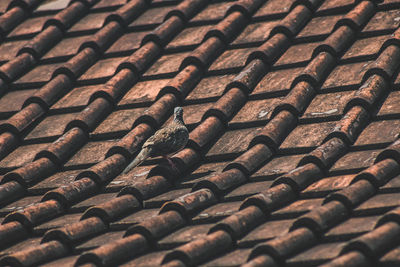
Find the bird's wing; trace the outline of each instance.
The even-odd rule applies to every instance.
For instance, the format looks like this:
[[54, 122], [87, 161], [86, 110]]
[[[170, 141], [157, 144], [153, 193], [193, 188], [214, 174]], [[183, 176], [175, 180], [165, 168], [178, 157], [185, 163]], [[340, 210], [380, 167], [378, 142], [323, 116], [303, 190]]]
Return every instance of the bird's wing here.
[[182, 131], [183, 130], [181, 125], [177, 125], [173, 123], [159, 130], [144, 143], [143, 148], [148, 146], [152, 147], [152, 156], [166, 155], [176, 151], [182, 148], [176, 146], [181, 142], [178, 142]]

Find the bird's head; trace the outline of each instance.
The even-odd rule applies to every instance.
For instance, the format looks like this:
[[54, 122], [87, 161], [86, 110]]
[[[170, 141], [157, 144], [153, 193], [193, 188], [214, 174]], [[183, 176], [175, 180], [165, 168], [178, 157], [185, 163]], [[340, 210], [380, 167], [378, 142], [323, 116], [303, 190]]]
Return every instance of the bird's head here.
[[174, 120], [177, 120], [183, 122], [183, 111], [182, 107], [175, 107], [174, 112]]

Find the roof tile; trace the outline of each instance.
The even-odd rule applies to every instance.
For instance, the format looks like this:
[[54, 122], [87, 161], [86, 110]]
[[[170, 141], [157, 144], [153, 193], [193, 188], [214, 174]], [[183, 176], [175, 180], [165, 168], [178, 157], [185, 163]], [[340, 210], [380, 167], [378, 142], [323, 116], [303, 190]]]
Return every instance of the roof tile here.
[[216, 3], [212, 3], [209, 5], [195, 16], [191, 21], [192, 22], [203, 21], [218, 20], [222, 19], [225, 14], [227, 10], [232, 4], [232, 2], [228, 1], [223, 1], [225, 2]]
[[289, 135], [282, 144], [280, 148], [285, 149], [302, 148], [318, 146], [332, 129], [335, 127], [335, 122], [323, 122], [318, 124], [317, 128], [315, 124], [310, 124], [300, 125], [294, 129], [295, 130], [291, 133]]
[[43, 15], [45, 16], [41, 16], [30, 18], [29, 18], [12, 30], [8, 36], [13, 36], [28, 35], [32, 35], [38, 33], [42, 28], [45, 22], [49, 19], [53, 17], [53, 15]]
[[[1, 205], [11, 205], [22, 201], [35, 203], [7, 216], [0, 228], [0, 236], [10, 241], [6, 247], [36, 236], [43, 236], [45, 230], [56, 227], [42, 238], [42, 244], [10, 255], [1, 261], [16, 259], [33, 265], [52, 262], [62, 264], [105, 262], [110, 265], [126, 261], [131, 264], [140, 263], [154, 252], [154, 244], [167, 234], [174, 238], [157, 245], [162, 251], [152, 259], [158, 263], [164, 258], [168, 264], [230, 264], [237, 257], [244, 261], [248, 254], [260, 263], [320, 264], [338, 256], [330, 253], [338, 240], [345, 240], [361, 233], [354, 231], [315, 239], [342, 221], [347, 222], [357, 217], [384, 212], [393, 206], [388, 202], [378, 208], [356, 210], [351, 216], [344, 211], [371, 199], [374, 193], [395, 195], [399, 170], [397, 144], [393, 143], [388, 149], [370, 150], [383, 147], [396, 139], [391, 134], [375, 137], [376, 128], [396, 131], [396, 110], [390, 108], [394, 93], [388, 94], [389, 82], [397, 72], [398, 34], [391, 35], [393, 23], [380, 28], [374, 21], [381, 12], [394, 12], [398, 4], [337, 1], [321, 4], [319, 0], [302, 2], [292, 6], [293, 1], [269, 1], [261, 8], [262, 1], [244, 0], [207, 3], [203, 0], [155, 2], [150, 5], [141, 0], [122, 3], [118, 0], [90, 8], [99, 1], [77, 2], [59, 11], [35, 12], [33, 18], [50, 14], [46, 29], [34, 37], [35, 31], [19, 36], [0, 36], [8, 43], [25, 40], [29, 42], [14, 59], [0, 67], [3, 90], [12, 89], [2, 100], [11, 102], [16, 96], [21, 97], [19, 106], [4, 108], [3, 121], [0, 148], [4, 163], [0, 197]], [[118, 175], [148, 136], [170, 119], [174, 107], [182, 104], [185, 111], [184, 119], [191, 131], [187, 147], [172, 157], [178, 168], [173, 169], [157, 157], [125, 175]], [[10, 31], [30, 16], [36, 0], [21, 7], [16, 7], [0, 20]], [[206, 236], [205, 227], [195, 240], [174, 237], [175, 232], [184, 227], [190, 234], [193, 226], [187, 224], [192, 220], [197, 225], [206, 222], [211, 231]], [[240, 240], [261, 224], [261, 236]], [[277, 253], [257, 257], [267, 245]], [[20, 168], [9, 157], [16, 153], [23, 162]], [[44, 75], [36, 70], [60, 63]], [[359, 35], [358, 31], [366, 24], [372, 28]], [[29, 75], [33, 76], [22, 83], [14, 80]], [[124, 233], [112, 233], [140, 223]], [[74, 34], [64, 35], [61, 30], [70, 28]], [[376, 110], [383, 103], [382, 111], [375, 117]], [[113, 65], [101, 63], [121, 59]], [[288, 233], [277, 238], [279, 230]], [[228, 42], [238, 36], [232, 47]], [[235, 241], [244, 250], [234, 248]], [[135, 250], [137, 254], [121, 252]], [[325, 81], [322, 92], [318, 88]], [[57, 142], [46, 144], [58, 137]], [[59, 123], [58, 116], [66, 122]], [[260, 242], [268, 243], [255, 247]]]
[[354, 4], [354, 1], [350, 0], [335, 0], [331, 1], [324, 1], [318, 9], [317, 12], [325, 12], [329, 11], [334, 12], [332, 11], [338, 10], [336, 11], [346, 10]]
[[41, 150], [48, 146], [48, 144], [33, 144], [31, 145], [21, 146], [11, 153], [1, 161], [0, 166], [0, 168], [10, 168], [19, 167], [28, 163], [32, 161], [37, 153]]
[[256, 12], [254, 16], [257, 17], [267, 17], [273, 15], [286, 13], [290, 11], [290, 8], [294, 1], [292, 0], [286, 0], [282, 1], [272, 0], [274, 1], [269, 1], [265, 4]]
[[362, 151], [350, 152], [345, 155], [336, 162], [331, 169], [331, 171], [357, 170], [358, 169], [365, 168], [371, 165], [371, 164], [375, 159], [379, 152], [380, 151], [374, 150], [370, 151], [366, 150], [368, 151]]
[[278, 21], [268, 21], [264, 22], [257, 22], [253, 24], [249, 24], [239, 36], [234, 40], [232, 44], [246, 44], [251, 43], [262, 42], [266, 41], [267, 37], [269, 37], [270, 31], [274, 28]]
[[390, 30], [396, 29], [399, 25], [398, 18], [400, 14], [398, 10], [388, 10], [390, 11], [378, 12], [376, 13], [374, 17], [370, 20], [363, 30], [363, 32], [377, 31]]

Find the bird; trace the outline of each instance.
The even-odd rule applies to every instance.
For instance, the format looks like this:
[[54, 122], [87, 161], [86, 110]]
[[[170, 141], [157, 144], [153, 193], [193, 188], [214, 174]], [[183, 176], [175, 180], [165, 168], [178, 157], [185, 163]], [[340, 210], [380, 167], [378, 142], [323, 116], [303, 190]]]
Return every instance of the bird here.
[[166, 159], [173, 168], [177, 170], [176, 166], [169, 157], [170, 156], [183, 149], [186, 145], [188, 141], [189, 137], [189, 133], [187, 128], [183, 120], [183, 111], [182, 107], [175, 107], [174, 112], [174, 117], [173, 121], [164, 127], [155, 132], [152, 136], [147, 139], [143, 145], [139, 153], [127, 167], [123, 170], [122, 174], [127, 174], [131, 170], [140, 164], [149, 157], [154, 157], [161, 156]]

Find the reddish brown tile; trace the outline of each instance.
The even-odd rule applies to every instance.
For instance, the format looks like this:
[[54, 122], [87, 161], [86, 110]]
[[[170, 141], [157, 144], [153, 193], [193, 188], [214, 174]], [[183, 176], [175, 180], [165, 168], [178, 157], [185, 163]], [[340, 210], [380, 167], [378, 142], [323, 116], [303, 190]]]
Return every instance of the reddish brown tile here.
[[78, 213], [73, 213], [69, 214], [66, 214], [64, 215], [44, 223], [34, 228], [35, 231], [43, 232], [49, 230], [49, 229], [60, 228], [64, 226], [69, 224], [74, 223], [80, 220], [82, 214]]
[[130, 33], [128, 33], [123, 35], [112, 45], [110, 47], [106, 52], [107, 53], [114, 53], [129, 52], [133, 52], [133, 50], [138, 49], [144, 36], [150, 32], [144, 31], [137, 31]]
[[240, 199], [244, 200], [247, 197], [254, 194], [259, 193], [267, 189], [272, 185], [272, 181], [264, 181], [260, 182], [254, 182], [242, 185], [228, 193], [225, 197], [227, 199]]
[[120, 266], [127, 267], [131, 267], [135, 266], [140, 267], [154, 266], [158, 266], [162, 264], [162, 261], [165, 255], [168, 251], [156, 251], [158, 252], [154, 252], [146, 254], [142, 256], [137, 257], [137, 258], [120, 265]]
[[331, 1], [327, 1], [323, 2], [319, 8], [318, 8], [317, 12], [324, 12], [336, 10], [342, 10], [346, 9], [349, 10], [349, 9], [354, 3], [354, 1], [350, 0], [333, 0]]
[[21, 210], [34, 204], [35, 203], [40, 201], [41, 197], [42, 196], [28, 196], [26, 197], [25, 197], [12, 203], [1, 208], [1, 213], [9, 213], [14, 211]]
[[220, 96], [223, 92], [227, 84], [233, 80], [236, 75], [223, 75], [221, 76], [212, 76], [203, 78], [200, 82], [192, 91], [187, 97], [187, 100], [194, 100], [208, 98], [214, 98]]
[[336, 23], [342, 16], [343, 15], [334, 15], [330, 16], [316, 17], [309, 22], [297, 36], [297, 38], [305, 38], [313, 36], [326, 35], [330, 34], [333, 29], [333, 28]]
[[278, 60], [275, 64], [278, 66], [287, 65], [303, 64], [304, 65], [311, 59], [313, 51], [316, 47], [320, 45], [320, 42], [316, 42], [312, 43], [298, 44], [290, 47]]
[[58, 0], [56, 1], [50, 2], [46, 3], [46, 2], [39, 5], [37, 9], [36, 10], [38, 11], [42, 11], [57, 10], [63, 9], [68, 6], [68, 3], [70, 3], [66, 0]]
[[157, 209], [144, 209], [137, 212], [126, 217], [125, 217], [118, 221], [111, 224], [111, 226], [119, 227], [121, 225], [126, 227], [127, 225], [131, 225], [143, 222], [143, 221], [151, 219], [153, 217], [157, 216], [159, 212], [159, 208], [155, 208]]
[[293, 68], [291, 69], [286, 69], [274, 71], [267, 73], [264, 77], [258, 84], [253, 91], [253, 94], [268, 93], [272, 93], [277, 91], [288, 90], [290, 89], [291, 84], [296, 77], [304, 68]]
[[209, 5], [195, 16], [191, 21], [192, 22], [204, 21], [215, 20], [221, 20], [225, 14], [227, 10], [232, 4], [232, 2], [222, 2], [220, 3], [213, 3]]
[[263, 42], [267, 40], [272, 29], [277, 25], [278, 21], [269, 21], [265, 22], [260, 22], [252, 24], [249, 24], [244, 30], [232, 43], [233, 44], [243, 44], [257, 42]]
[[283, 14], [289, 12], [291, 5], [295, 2], [292, 0], [286, 0], [282, 1], [276, 0], [272, 0], [274, 1], [269, 1], [262, 6], [255, 14], [254, 16], [258, 18], [259, 17], [267, 17], [273, 15], [279, 14]]
[[112, 147], [115, 143], [115, 141], [111, 140], [110, 141], [90, 142], [88, 143], [83, 147], [70, 159], [68, 161], [65, 165], [66, 166], [84, 165], [89, 164], [94, 164], [104, 159], [104, 157], [108, 149]]
[[176, 36], [167, 46], [167, 48], [174, 49], [176, 49], [183, 46], [196, 46], [200, 44], [202, 42], [205, 35], [212, 27], [212, 25], [206, 25], [204, 26], [192, 27], [184, 29], [181, 33]]
[[280, 102], [282, 98], [273, 98], [269, 99], [251, 101], [248, 101], [245, 105], [231, 121], [231, 123], [246, 123], [258, 121], [264, 121], [269, 119], [273, 110]]
[[27, 84], [44, 83], [50, 80], [54, 71], [63, 65], [63, 63], [56, 63], [52, 64], [40, 65], [35, 68], [24, 75], [20, 78], [15, 81], [16, 84]]
[[4, 0], [6, 1], [1, 1], [0, 8], [0, 12], [4, 13], [5, 12], [7, 11], [7, 8], [12, 0]]
[[252, 51], [252, 49], [246, 48], [244, 49], [239, 49], [229, 50], [225, 52], [215, 60], [213, 64], [211, 65], [209, 69], [210, 71], [214, 71], [226, 69], [243, 68], [245, 65], [246, 60], [248, 56]]
[[119, 64], [125, 60], [127, 58], [123, 57], [118, 57], [116, 58], [112, 58], [100, 60], [86, 71], [79, 79], [82, 80], [88, 80], [104, 78], [108, 78], [112, 76], [115, 72]]
[[399, 200], [396, 196], [396, 194], [377, 194], [360, 205], [356, 208], [355, 207], [355, 212], [360, 213], [372, 212], [379, 213], [383, 213], [398, 206], [399, 204]]
[[[384, 86], [359, 87], [364, 73], [371, 68], [385, 76], [396, 75], [398, 51], [397, 45], [389, 46], [372, 65], [384, 41], [390, 38], [393, 45], [398, 35], [390, 35], [397, 23], [397, 3], [385, 1], [376, 7], [369, 2], [353, 3], [347, 0], [319, 1], [301, 2], [290, 12], [294, 0], [240, 1], [155, 1], [148, 6], [124, 0], [86, 1], [92, 7], [87, 14], [79, 1], [66, 11], [59, 10], [63, 0], [49, 3], [31, 16], [30, 11], [35, 2], [13, 9], [28, 18], [6, 15], [0, 19], [1, 28], [14, 29], [0, 47], [0, 60], [13, 60], [2, 66], [4, 80], [17, 82], [8, 85], [0, 80], [0, 112], [4, 119], [19, 109], [28, 96], [31, 105], [7, 121], [32, 144], [24, 144], [4, 132], [0, 148], [5, 157], [0, 163], [3, 174], [18, 166], [25, 166], [5, 175], [5, 179], [17, 179], [22, 185], [11, 181], [0, 187], [1, 219], [11, 210], [20, 209], [20, 213], [7, 216], [7, 220], [24, 220], [25, 226], [15, 223], [4, 223], [0, 228], [0, 237], [20, 243], [6, 245], [18, 255], [27, 255], [27, 249], [44, 253], [24, 258], [33, 265], [42, 260], [48, 265], [73, 265], [77, 259], [97, 259], [87, 265], [94, 266], [99, 259], [112, 266], [112, 259], [125, 260], [119, 256], [128, 243], [122, 236], [128, 227], [140, 223], [149, 236], [134, 235], [142, 246], [134, 251], [146, 254], [125, 262], [126, 266], [159, 265], [170, 249], [178, 249], [166, 258], [184, 255], [168, 265], [196, 264], [226, 266], [243, 264], [256, 244], [265, 241], [285, 257], [280, 263], [309, 266], [321, 264], [337, 256], [345, 240], [372, 230], [376, 216], [395, 206], [399, 188], [398, 165], [395, 160], [387, 159], [371, 167], [379, 150], [370, 149], [385, 146], [397, 138], [397, 78], [393, 92], [387, 95]], [[188, 147], [173, 157], [183, 162], [179, 177], [164, 170], [163, 175], [152, 176], [164, 162], [158, 158], [146, 162], [125, 175], [120, 175], [130, 153], [135, 154], [139, 144], [153, 132], [153, 127], [169, 121], [172, 108], [178, 105], [184, 106], [184, 118], [191, 131]], [[327, 78], [322, 92], [308, 94], [298, 85], [289, 92], [292, 83], [301, 73], [321, 41], [336, 51], [332, 59], [320, 57], [304, 70], [317, 81]], [[103, 48], [110, 46], [104, 57], [92, 48], [86, 48], [67, 63], [62, 62], [78, 52], [80, 45], [102, 27], [105, 17], [115, 12], [120, 13], [121, 19], [132, 24], [121, 28], [117, 17], [93, 38]], [[28, 248], [33, 238], [23, 229], [34, 225], [32, 235], [39, 238], [47, 230], [56, 228], [80, 230], [66, 234], [73, 242], [63, 239]], [[321, 239], [316, 239], [311, 231], [303, 228], [288, 232], [296, 217], [320, 207], [326, 198], [330, 203], [305, 216], [329, 232]], [[330, 208], [343, 205], [331, 199], [339, 199], [351, 208], [358, 205], [352, 217], [335, 226], [321, 224]], [[61, 74], [38, 91], [32, 88], [44, 85], [63, 64], [87, 86], [76, 87]], [[343, 16], [350, 18], [356, 25], [368, 24], [361, 35], [344, 25], [326, 39], [337, 20]], [[88, 132], [94, 131], [89, 142], [83, 130], [75, 127], [54, 144], [41, 144], [62, 135], [66, 123], [73, 120]], [[151, 41], [139, 48], [143, 37], [155, 28], [151, 36], [158, 36], [166, 50]], [[46, 29], [38, 38], [32, 39], [51, 16], [61, 23]], [[135, 120], [145, 113], [153, 125], [142, 124], [130, 131]], [[377, 117], [367, 117], [382, 97], [386, 97]], [[91, 229], [95, 235], [88, 237], [87, 221], [98, 221], [101, 228]], [[376, 230], [371, 240], [387, 241], [385, 231]], [[346, 155], [339, 158], [347, 148], [340, 140], [354, 141], [362, 133]], [[25, 41], [30, 42], [24, 55], [12, 59]], [[346, 47], [350, 47], [334, 69], [329, 70], [335, 59]], [[285, 30], [265, 42], [277, 22], [282, 25], [276, 31]], [[224, 230], [206, 234], [222, 219]], [[146, 243], [147, 238], [161, 239], [156, 248]], [[336, 126], [335, 132], [326, 143], [314, 150]], [[380, 249], [363, 237], [360, 241], [374, 249]], [[161, 206], [167, 202], [162, 211], [179, 207], [179, 212], [169, 211], [159, 214]], [[65, 37], [57, 27], [72, 27]], [[259, 45], [249, 64], [245, 66], [248, 55]], [[110, 231], [105, 231], [103, 220], [112, 221]], [[83, 216], [96, 216], [80, 222], [85, 209], [94, 206]], [[171, 214], [182, 219], [162, 223]], [[260, 261], [272, 263], [274, 257], [262, 256]], [[31, 53], [44, 57], [44, 61], [37, 63]], [[340, 122], [344, 107], [351, 99], [346, 115]], [[170, 20], [157, 28], [170, 10]], [[220, 24], [228, 7], [233, 5], [230, 14]], [[204, 187], [214, 190], [203, 199]], [[250, 21], [245, 20], [242, 12], [254, 15]], [[194, 221], [184, 222], [181, 212]], [[213, 36], [200, 44], [207, 32]], [[57, 261], [48, 256], [59, 251]], [[235, 37], [232, 48], [224, 45]], [[263, 60], [278, 61], [273, 67]], [[31, 162], [39, 150], [40, 160]], [[378, 81], [384, 79], [375, 74], [371, 79]], [[86, 240], [74, 241], [82, 233]], [[368, 17], [376, 11], [376, 15], [367, 23]], [[131, 194], [144, 200], [140, 204]], [[269, 117], [278, 104], [274, 118]], [[239, 75], [228, 74], [244, 69]], [[184, 59], [184, 69], [177, 74]], [[356, 175], [360, 180], [350, 185]], [[98, 247], [113, 242], [112, 247]], [[345, 261], [356, 258], [344, 255]], [[127, 205], [125, 199], [136, 200]], [[115, 74], [117, 66], [124, 69]], [[372, 197], [377, 186], [378, 195]], [[65, 250], [65, 241], [71, 250]], [[99, 191], [99, 184], [106, 186]]]
[[76, 248], [79, 249], [85, 250], [92, 249], [96, 248], [107, 243], [109, 243], [115, 240], [122, 238], [125, 232], [126, 231], [111, 231], [113, 232], [108, 232], [101, 235], [95, 237], [77, 246]]
[[111, 0], [113, 1], [107, 0], [101, 0], [93, 6], [93, 9], [102, 8], [117, 7], [121, 5], [123, 5], [129, 1], [125, 0]]
[[290, 264], [304, 264], [308, 265], [321, 263], [334, 258], [339, 255], [340, 252], [344, 245], [344, 243], [337, 242], [339, 243], [328, 243], [320, 244], [305, 251], [287, 261], [289, 265]]
[[386, 30], [393, 30], [397, 28], [399, 24], [400, 12], [399, 10], [388, 10], [390, 11], [385, 11], [377, 12], [374, 16], [363, 29], [363, 32], [377, 31]]
[[103, 24], [105, 19], [110, 13], [104, 12], [106, 13], [95, 13], [89, 14], [84, 17], [78, 22], [71, 27], [68, 31], [69, 32], [75, 32], [95, 30], [99, 29]]
[[40, 245], [41, 238], [39, 237], [34, 237], [25, 240], [12, 246], [8, 248], [3, 250], [0, 255], [2, 256], [5, 255], [13, 253], [34, 247]]
[[324, 138], [335, 128], [336, 122], [324, 122], [320, 123], [300, 125], [293, 130], [285, 140], [282, 144], [280, 148], [283, 149], [290, 149], [297, 148], [314, 147], [320, 145]]
[[246, 150], [249, 145], [252, 138], [256, 136], [260, 128], [248, 128], [250, 129], [233, 130], [228, 132], [224, 134], [210, 150], [206, 156], [218, 156], [222, 152], [225, 154], [240, 153]]
[[398, 91], [392, 91], [385, 100], [383, 104], [379, 110], [378, 115], [384, 115], [397, 114], [400, 112], [399, 108], [397, 104], [400, 97], [400, 92]]
[[253, 176], [266, 176], [282, 174], [290, 171], [294, 169], [295, 169], [298, 163], [304, 156], [305, 155], [294, 155], [290, 156], [282, 156], [273, 158], [273, 159], [257, 171]]
[[340, 88], [344, 87], [355, 86], [361, 83], [364, 73], [368, 70], [370, 62], [359, 62], [361, 63], [346, 64], [337, 66], [330, 74], [322, 86], [322, 90], [327, 89], [336, 88], [340, 87]]
[[320, 180], [315, 182], [306, 188], [303, 192], [303, 193], [308, 194], [323, 194], [325, 195], [330, 192], [342, 189], [350, 185], [350, 184], [354, 178], [355, 175], [343, 175], [341, 176], [336, 176], [324, 178]]
[[103, 135], [110, 134], [123, 131], [129, 131], [132, 127], [134, 122], [137, 118], [143, 114], [144, 108], [138, 108], [131, 110], [119, 110], [112, 113], [97, 127], [96, 126], [95, 130], [91, 133], [95, 135], [99, 134]]
[[73, 89], [52, 106], [53, 109], [63, 109], [80, 108], [87, 105], [89, 101], [90, 96], [97, 90], [98, 90], [98, 86], [84, 86], [82, 87], [77, 87]]
[[174, 8], [174, 6], [167, 6], [163, 7], [156, 7], [148, 9], [130, 24], [129, 27], [136, 26], [152, 24], [158, 24], [162, 23], [164, 18], [165, 18], [166, 14]]
[[42, 150], [46, 148], [49, 144], [34, 144], [32, 145], [21, 146], [16, 149], [16, 150], [12, 152], [0, 162], [0, 168], [10, 168], [19, 167], [27, 163], [32, 161], [37, 153]]
[[386, 121], [379, 121], [370, 123], [361, 133], [354, 145], [357, 146], [370, 145], [384, 143], [390, 143], [394, 141], [398, 138], [398, 135], [400, 127], [400, 120], [388, 120]]
[[323, 94], [317, 95], [312, 101], [304, 113], [303, 118], [327, 117], [337, 115], [343, 115], [343, 110], [348, 101], [353, 97], [355, 91], [346, 91], [344, 92], [333, 93]]
[[17, 26], [8, 36], [17, 36], [22, 35], [33, 34], [31, 35], [38, 33], [42, 28], [44, 24], [49, 18], [53, 17], [53, 15], [48, 15], [44, 16], [41, 16], [29, 18], [22, 23]]
[[357, 236], [373, 230], [379, 218], [379, 216], [372, 216], [368, 217], [357, 217], [351, 218], [348, 220], [334, 227], [328, 231], [325, 235], [326, 237], [331, 238], [336, 238], [345, 237], [349, 238]]
[[3, 42], [0, 46], [0, 61], [7, 61], [13, 59], [15, 56], [16, 58], [17, 53], [27, 42], [26, 40], [23, 40], [19, 41], [15, 41]]
[[57, 172], [57, 173], [45, 179], [32, 187], [30, 188], [33, 190], [47, 190], [54, 189], [60, 186], [64, 186], [70, 184], [82, 170], [73, 170], [71, 171]]
[[367, 151], [364, 151], [350, 152], [345, 155], [336, 162], [331, 169], [331, 171], [339, 171], [357, 169], [369, 167], [374, 161], [376, 157], [380, 151], [378, 150], [371, 150]]
[[208, 178], [217, 173], [221, 172], [224, 168], [226, 166], [227, 162], [215, 162], [211, 163], [205, 163], [201, 165], [201, 166], [197, 168], [189, 175], [182, 181], [182, 184], [191, 186], [195, 183]]
[[203, 266], [228, 266], [245, 263], [246, 260], [250, 254], [251, 250], [249, 249], [238, 249], [231, 252], [225, 254], [221, 256], [202, 265]]
[[154, 80], [139, 82], [132, 87], [124, 96], [119, 103], [121, 105], [150, 102], [154, 101], [156, 97], [162, 88], [167, 84], [169, 80], [167, 79], [162, 79], [158, 80]]
[[225, 203], [220, 203], [213, 206], [202, 211], [192, 219], [195, 221], [214, 221], [219, 220], [232, 214], [238, 210], [241, 203], [239, 202], [227, 202]]
[[[0, 98], [0, 112], [12, 112], [19, 111], [22, 107], [22, 106], [26, 99], [33, 95], [37, 90], [38, 89], [33, 89], [31, 90], [20, 90], [10, 91]], [[13, 105], [8, 105], [9, 103], [13, 103]]]
[[184, 58], [190, 54], [189, 52], [182, 52], [184, 53], [179, 53], [171, 54], [163, 56], [156, 61], [145, 73], [144, 76], [158, 75], [162, 74], [173, 73], [178, 71], [181, 63]]
[[48, 59], [56, 57], [60, 57], [73, 56], [78, 53], [78, 50], [83, 43], [88, 40], [89, 40], [90, 36], [84, 35], [86, 36], [80, 36], [76, 37], [66, 38], [62, 40], [57, 44], [41, 58], [46, 59]]
[[63, 134], [66, 126], [69, 122], [76, 118], [76, 116], [79, 114], [75, 113], [71, 113], [69, 114], [65, 114], [49, 116], [42, 121], [26, 136], [26, 140], [43, 138], [48, 137], [55, 137], [59, 136]]
[[378, 54], [379, 51], [382, 45], [385, 40], [389, 39], [390, 35], [381, 35], [379, 36], [366, 38], [357, 40], [354, 43], [343, 56], [342, 59], [358, 58], [363, 57], [369, 57]]
[[272, 213], [272, 215], [287, 216], [298, 216], [310, 211], [318, 207], [323, 203], [323, 199], [319, 199], [317, 198], [315, 199], [310, 199], [298, 200], [291, 204]]
[[162, 246], [166, 246], [179, 245], [190, 242], [192, 241], [206, 236], [212, 225], [213, 224], [200, 224], [198, 225], [194, 225], [188, 226], [178, 230], [171, 234], [161, 239], [158, 243]]

